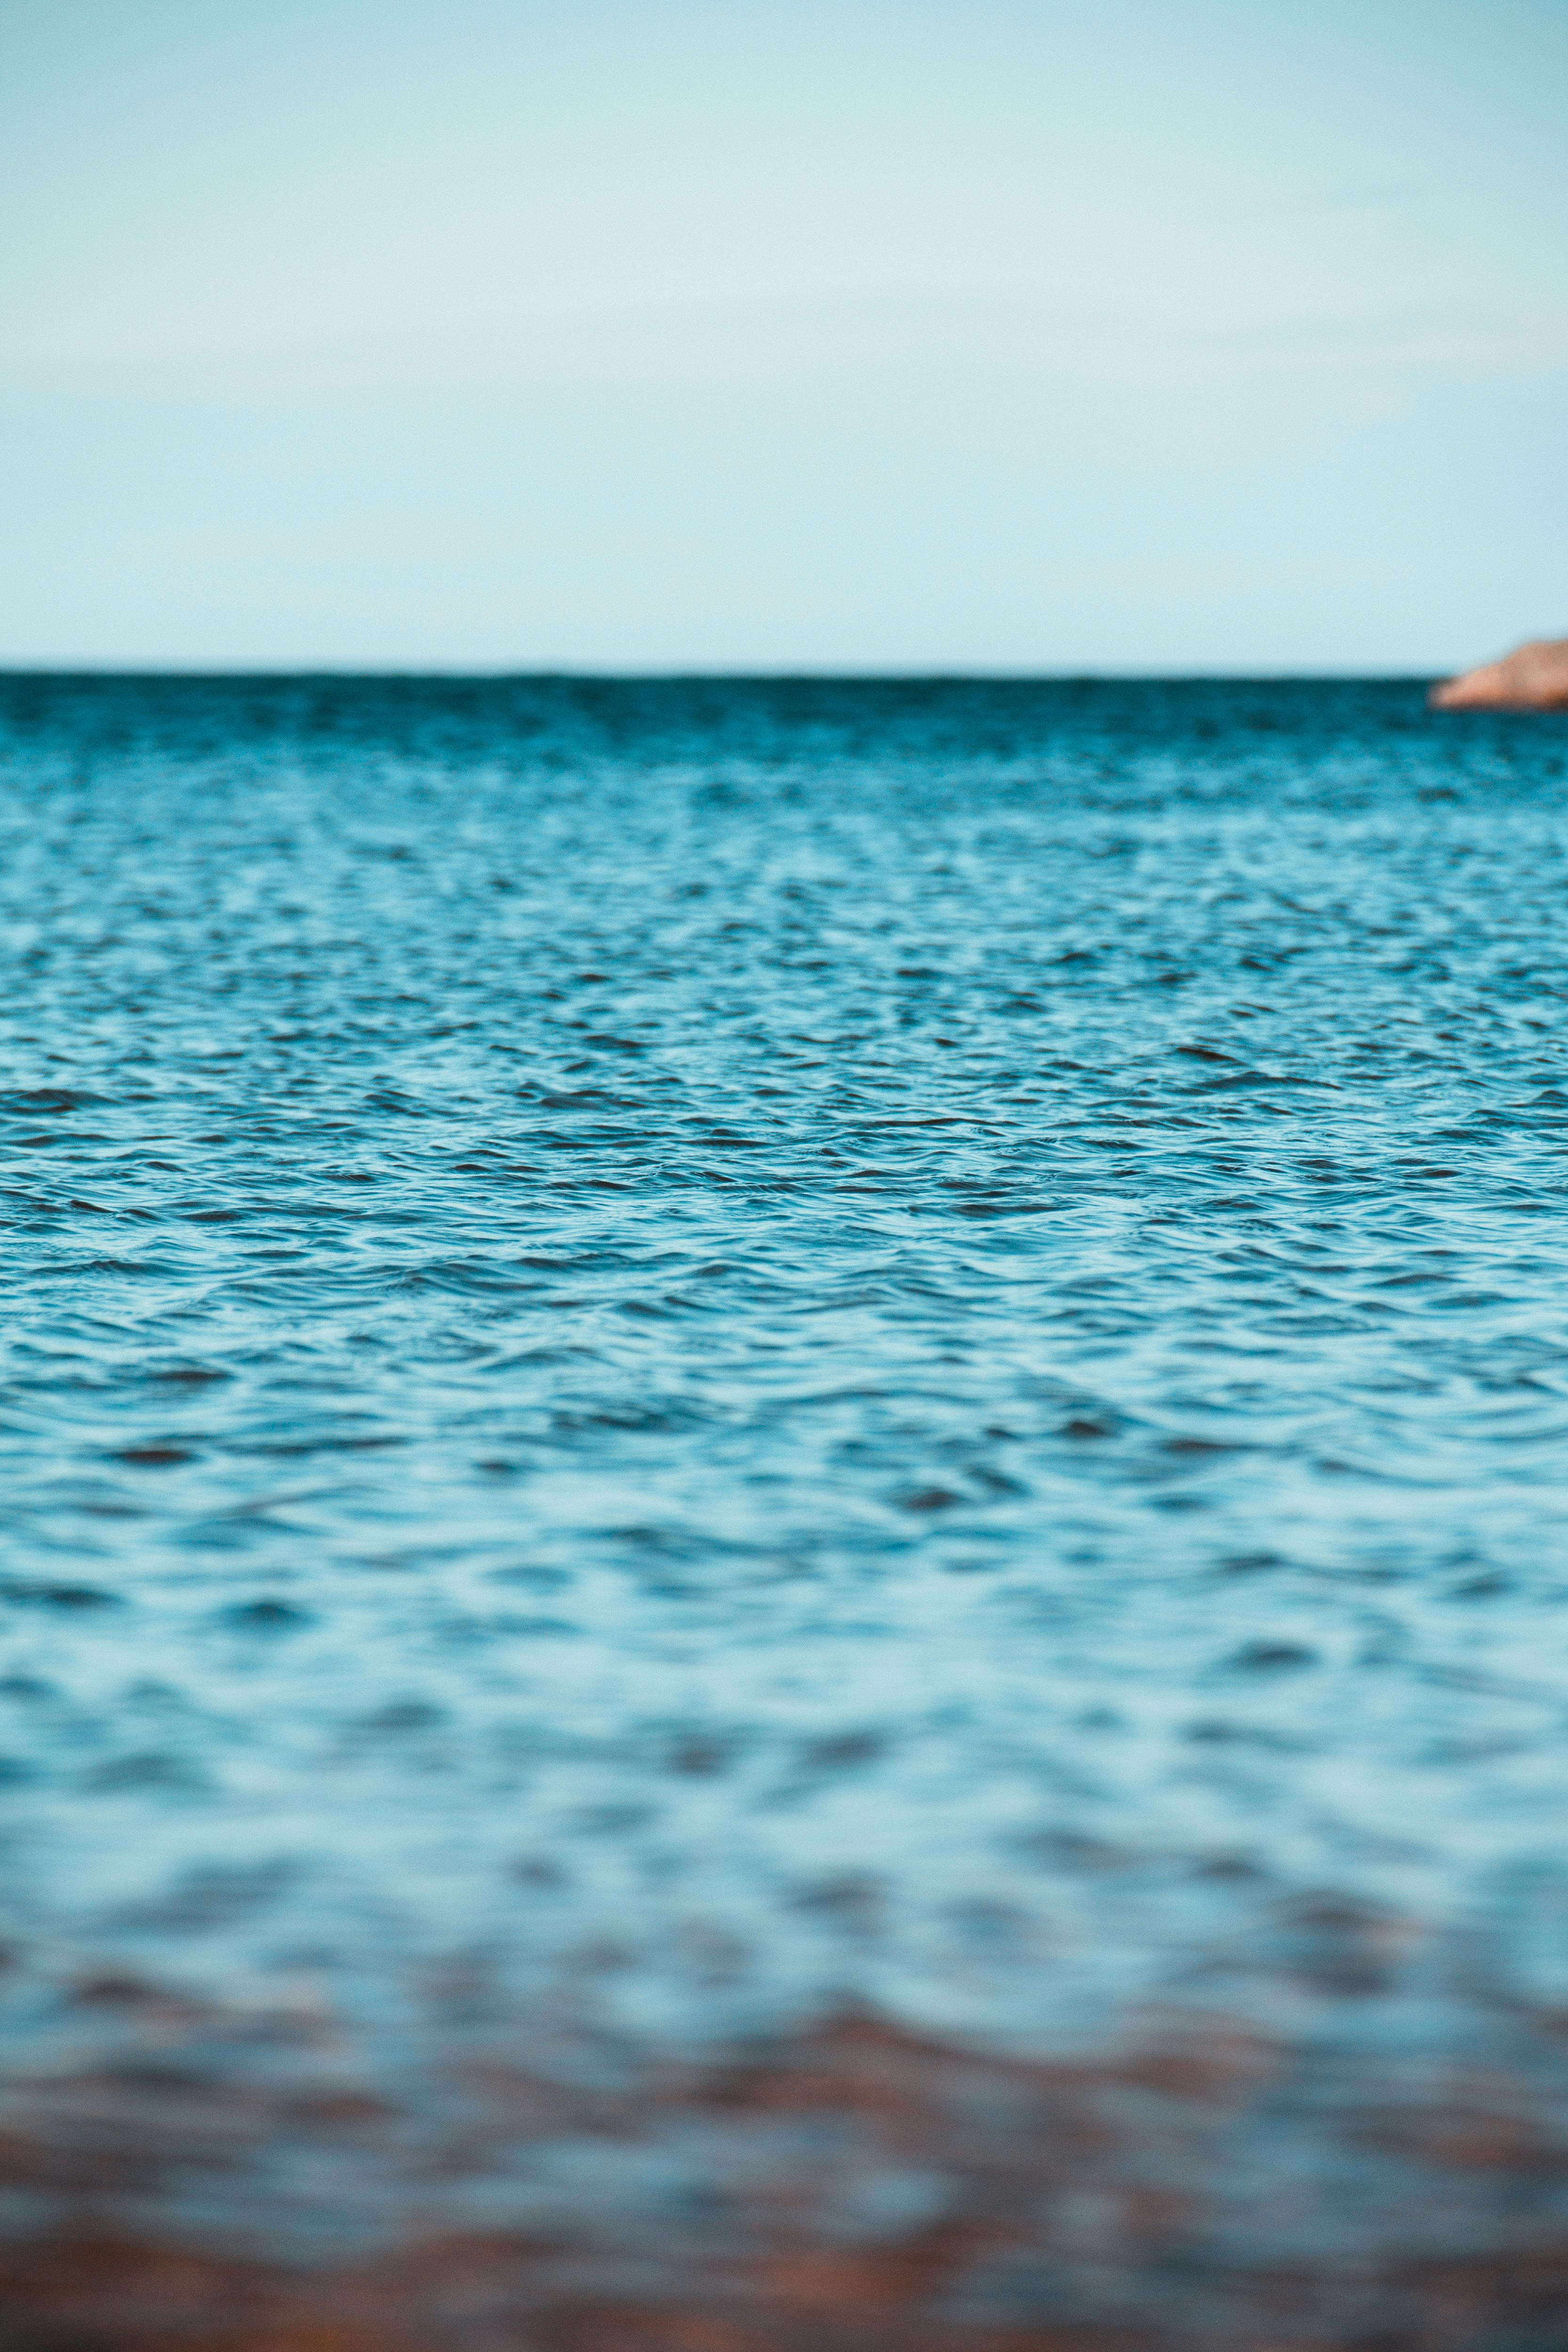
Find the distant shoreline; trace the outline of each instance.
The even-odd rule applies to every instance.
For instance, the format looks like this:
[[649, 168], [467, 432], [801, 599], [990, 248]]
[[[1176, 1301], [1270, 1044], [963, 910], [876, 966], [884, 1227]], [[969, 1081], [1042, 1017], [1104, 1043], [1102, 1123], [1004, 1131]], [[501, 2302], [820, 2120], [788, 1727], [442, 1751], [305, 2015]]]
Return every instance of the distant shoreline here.
[[1568, 709], [1568, 640], [1536, 640], [1519, 647], [1502, 660], [1468, 671], [1433, 688], [1432, 707], [1443, 710], [1474, 709], [1547, 711]]

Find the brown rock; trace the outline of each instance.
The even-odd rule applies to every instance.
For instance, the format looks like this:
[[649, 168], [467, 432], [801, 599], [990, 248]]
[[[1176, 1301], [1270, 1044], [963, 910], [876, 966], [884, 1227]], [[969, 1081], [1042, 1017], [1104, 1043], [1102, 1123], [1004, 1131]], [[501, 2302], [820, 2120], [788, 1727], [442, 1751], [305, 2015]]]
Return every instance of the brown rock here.
[[[0, 2183], [0, 2345], [5, 2352], [1535, 2352], [1568, 2347], [1568, 2087], [1556, 2011], [1534, 2021], [1514, 2002], [1485, 2055], [1416, 2065], [1357, 2044], [1292, 2047], [1220, 2014], [1148, 2013], [1124, 2044], [1050, 2059], [990, 2053], [859, 2011], [725, 2049], [661, 2053], [553, 2041], [538, 2013], [502, 2014], [399, 2077], [402, 2101], [353, 2094], [315, 2042], [257, 2037], [254, 2020], [138, 1990], [110, 2007], [141, 2016], [152, 2037], [89, 2069], [29, 2070], [9, 2086], [14, 2120]], [[1303, 1934], [1363, 1936], [1373, 1915], [1326, 1901], [1291, 1913]], [[1372, 1997], [1359, 1979], [1328, 1996], [1361, 2004]]]
[[1429, 696], [1432, 706], [1440, 709], [1508, 709], [1542, 710], [1568, 709], [1568, 638], [1553, 641], [1533, 641], [1516, 649], [1501, 661], [1484, 666], [1437, 685]]

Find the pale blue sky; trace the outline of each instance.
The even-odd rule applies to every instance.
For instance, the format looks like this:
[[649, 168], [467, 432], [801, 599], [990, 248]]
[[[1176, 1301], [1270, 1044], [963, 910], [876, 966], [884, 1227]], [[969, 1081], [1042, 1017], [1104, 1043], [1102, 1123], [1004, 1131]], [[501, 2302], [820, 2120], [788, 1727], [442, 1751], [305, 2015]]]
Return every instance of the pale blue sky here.
[[0, 660], [163, 665], [1057, 669], [1433, 669], [1568, 625], [1568, 10], [1563, 0], [973, 0], [958, 5], [477, 0], [0, 0]]

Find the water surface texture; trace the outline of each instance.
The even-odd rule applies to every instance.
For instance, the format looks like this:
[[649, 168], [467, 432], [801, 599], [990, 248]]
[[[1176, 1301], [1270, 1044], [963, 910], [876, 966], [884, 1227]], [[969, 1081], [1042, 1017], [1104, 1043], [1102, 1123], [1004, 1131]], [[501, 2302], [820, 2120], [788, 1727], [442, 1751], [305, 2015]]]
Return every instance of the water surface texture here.
[[521, 2001], [589, 2004], [619, 2032], [674, 2044], [868, 2004], [910, 2028], [1038, 2051], [1081, 2049], [1161, 2003], [1414, 2051], [1479, 2047], [1476, 2014], [1568, 2006], [1568, 1253], [1565, 1249], [1568, 731], [1548, 720], [1428, 718], [1416, 685], [22, 679], [0, 684], [4, 950], [4, 1872], [14, 2019], [45, 2052], [87, 2030], [59, 1990], [120, 1970], [237, 2000], [305, 1984], [393, 2067], [430, 1969], [467, 1965]]

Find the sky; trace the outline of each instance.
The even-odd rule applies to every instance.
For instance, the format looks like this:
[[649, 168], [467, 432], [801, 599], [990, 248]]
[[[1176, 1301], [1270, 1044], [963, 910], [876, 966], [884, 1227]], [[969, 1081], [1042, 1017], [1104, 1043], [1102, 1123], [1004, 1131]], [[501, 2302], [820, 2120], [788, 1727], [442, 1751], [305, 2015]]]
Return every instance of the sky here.
[[1436, 672], [1568, 627], [1568, 4], [1551, 0], [0, 0], [0, 666], [466, 669]]

